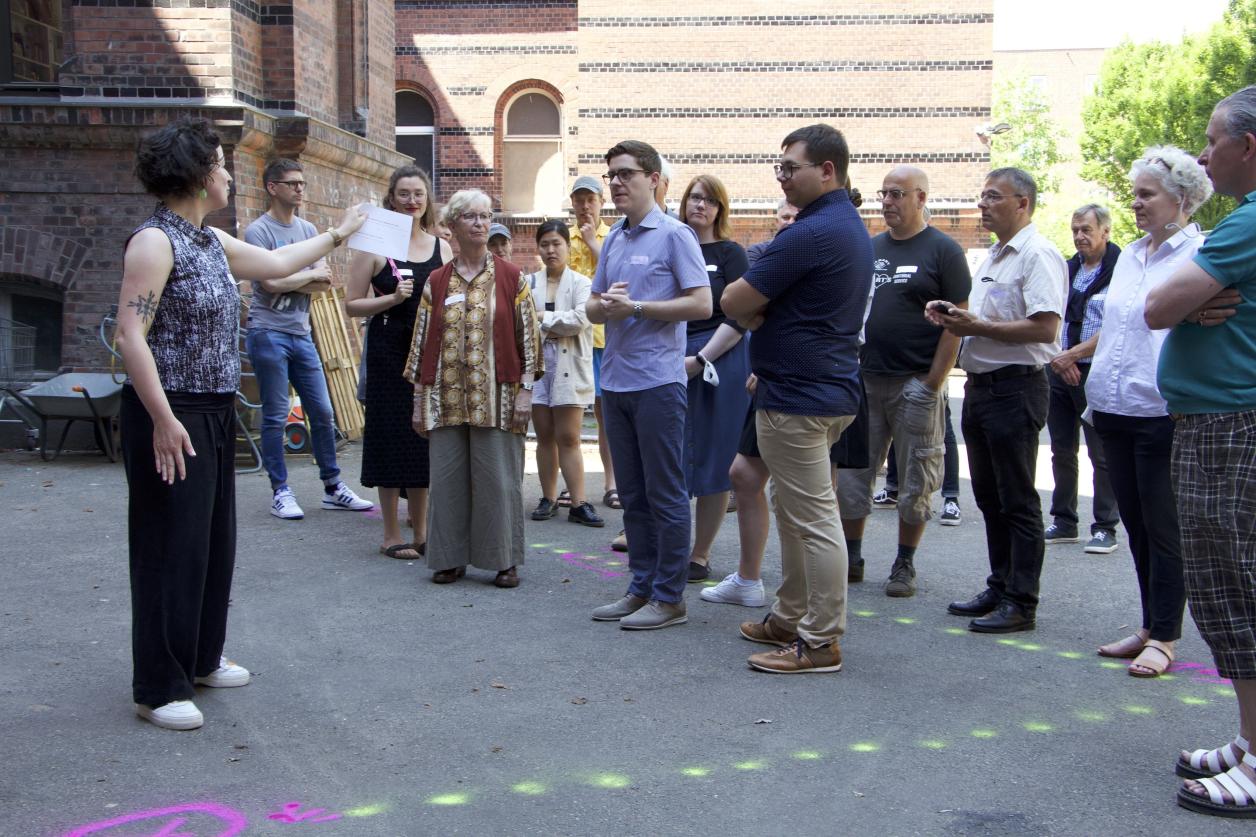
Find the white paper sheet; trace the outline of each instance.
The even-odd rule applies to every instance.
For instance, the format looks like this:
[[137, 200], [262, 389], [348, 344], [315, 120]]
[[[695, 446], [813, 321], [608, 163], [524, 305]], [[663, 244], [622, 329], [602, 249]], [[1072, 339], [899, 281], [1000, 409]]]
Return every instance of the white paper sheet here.
[[412, 216], [388, 210], [378, 206], [370, 206], [368, 210], [368, 218], [360, 229], [349, 238], [347, 243], [350, 248], [364, 251], [399, 260], [406, 260], [414, 220]]

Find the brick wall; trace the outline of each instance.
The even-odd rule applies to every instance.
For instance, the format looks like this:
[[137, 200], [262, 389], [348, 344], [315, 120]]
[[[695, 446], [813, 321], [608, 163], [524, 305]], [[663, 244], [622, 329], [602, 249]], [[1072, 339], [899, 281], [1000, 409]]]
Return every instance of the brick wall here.
[[[0, 288], [17, 290], [33, 284], [59, 292], [63, 300], [62, 369], [99, 369], [109, 365], [96, 331], [101, 318], [118, 299], [124, 240], [151, 211], [155, 200], [143, 194], [132, 173], [136, 143], [144, 133], [183, 116], [203, 116], [215, 122], [235, 184], [229, 206], [206, 221], [237, 235], [267, 207], [260, 175], [268, 158], [283, 155], [302, 160], [310, 186], [304, 215], [321, 228], [339, 219], [343, 207], [364, 200], [378, 203], [390, 172], [405, 159], [393, 150], [394, 33], [392, 0], [303, 0], [274, 4], [243, 0], [67, 0], [66, 56], [77, 56], [60, 77], [61, 95], [36, 104], [0, 93], [0, 211], [6, 221], [0, 234]], [[342, 130], [342, 95], [338, 68], [346, 65], [356, 71], [358, 105], [365, 138]], [[343, 63], [337, 59], [341, 6], [357, 8], [361, 47]], [[332, 257], [333, 269], [342, 274], [349, 254], [343, 249]]]

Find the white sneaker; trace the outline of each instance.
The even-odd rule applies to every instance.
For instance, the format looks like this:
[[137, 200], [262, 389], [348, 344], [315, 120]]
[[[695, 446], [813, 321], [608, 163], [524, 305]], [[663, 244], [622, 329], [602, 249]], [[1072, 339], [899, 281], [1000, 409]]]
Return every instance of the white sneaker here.
[[962, 516], [960, 508], [956, 500], [952, 499], [946, 499], [943, 505], [943, 509], [939, 521], [942, 526], [957, 526], [961, 524]]
[[322, 509], [364, 511], [374, 508], [374, 504], [357, 496], [344, 482], [339, 482], [333, 494], [324, 494], [321, 504]]
[[153, 708], [143, 704], [136, 704], [135, 709], [138, 715], [159, 727], [172, 730], [189, 730], [196, 729], [202, 726], [204, 722], [203, 715], [193, 702], [186, 700], [180, 700], [171, 702], [157, 708]]
[[703, 600], [711, 602], [735, 604], [750, 607], [762, 607], [767, 603], [763, 584], [761, 580], [748, 584], [738, 584], [735, 580], [736, 573], [727, 576], [717, 585], [700, 590], [700, 596]]
[[296, 520], [303, 519], [304, 512], [297, 502], [293, 493], [290, 488], [284, 487], [274, 493], [271, 509], [271, 514], [279, 518], [289, 520]]
[[194, 678], [195, 684], [214, 688], [228, 688], [244, 686], [250, 682], [251, 678], [250, 672], [243, 667], [236, 664], [224, 657], [220, 657], [220, 667], [206, 676]]

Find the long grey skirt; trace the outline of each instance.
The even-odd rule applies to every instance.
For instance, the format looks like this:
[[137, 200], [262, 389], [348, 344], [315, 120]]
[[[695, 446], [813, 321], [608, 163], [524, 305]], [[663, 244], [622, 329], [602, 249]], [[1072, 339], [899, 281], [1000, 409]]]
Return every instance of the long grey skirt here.
[[426, 555], [429, 569], [437, 571], [470, 565], [483, 570], [498, 572], [524, 563], [524, 515], [522, 501], [522, 486], [524, 455], [524, 435], [498, 430], [461, 425], [434, 429], [430, 434], [430, 466], [429, 523]]

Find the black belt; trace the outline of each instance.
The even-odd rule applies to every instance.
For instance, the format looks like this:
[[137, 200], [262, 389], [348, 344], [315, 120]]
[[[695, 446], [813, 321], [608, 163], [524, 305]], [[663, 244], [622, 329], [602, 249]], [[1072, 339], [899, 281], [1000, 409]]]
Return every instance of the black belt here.
[[989, 386], [999, 381], [1039, 374], [1044, 368], [1040, 365], [1008, 365], [987, 373], [967, 373], [967, 382], [975, 386]]

